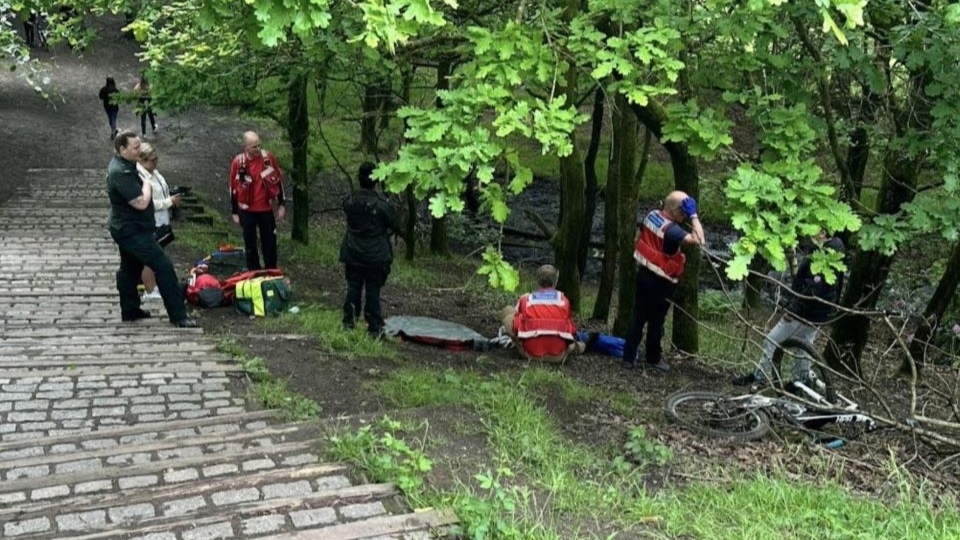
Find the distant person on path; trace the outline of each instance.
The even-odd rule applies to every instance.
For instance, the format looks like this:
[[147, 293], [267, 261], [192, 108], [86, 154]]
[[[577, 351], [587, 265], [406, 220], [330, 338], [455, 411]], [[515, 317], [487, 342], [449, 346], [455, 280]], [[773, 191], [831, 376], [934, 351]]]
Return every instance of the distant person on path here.
[[158, 285], [170, 323], [178, 327], [190, 328], [199, 326], [195, 320], [188, 318], [183, 296], [172, 264], [155, 239], [155, 218], [152, 181], [138, 175], [137, 164], [141, 148], [141, 141], [132, 131], [123, 131], [115, 138], [114, 145], [116, 153], [107, 168], [107, 191], [110, 203], [109, 231], [120, 251], [120, 267], [117, 273], [117, 287], [120, 297], [121, 321], [130, 322], [151, 317], [150, 312], [143, 310], [137, 288], [144, 266], [149, 267], [155, 272]]
[[[229, 178], [233, 222], [242, 227], [247, 269], [278, 268], [277, 253], [276, 222], [285, 220], [285, 202], [282, 181], [282, 171], [276, 157], [271, 153], [261, 149], [261, 141], [256, 132], [250, 131], [244, 133], [244, 151], [233, 158], [230, 169]], [[260, 243], [263, 253], [263, 266], [261, 266], [258, 248], [258, 230]]]
[[[393, 254], [389, 238], [391, 232], [401, 235], [398, 217], [394, 208], [375, 191], [376, 181], [371, 177], [376, 165], [367, 161], [360, 165], [358, 175], [359, 188], [341, 202], [346, 218], [346, 232], [341, 244], [339, 259], [345, 266], [347, 289], [342, 322], [345, 329], [353, 328], [361, 313], [367, 324], [367, 331], [374, 338], [381, 337], [384, 321], [381, 310], [380, 292], [391, 270]], [[366, 301], [361, 310], [362, 293], [365, 289]]]
[[157, 130], [156, 118], [152, 108], [152, 99], [150, 83], [144, 74], [142, 75], [134, 87], [134, 92], [137, 98], [137, 110], [140, 117], [141, 133], [141, 138], [146, 139], [146, 121], [149, 116], [151, 128], [151, 134], [155, 134]]
[[[681, 191], [672, 191], [664, 201], [660, 209], [655, 209], [642, 216], [638, 214], [634, 257], [637, 263], [634, 312], [626, 337], [623, 360], [623, 366], [630, 369], [636, 366], [638, 349], [646, 325], [645, 366], [665, 372], [671, 368], [663, 359], [661, 342], [667, 313], [670, 307], [673, 293], [685, 267], [686, 258], [681, 249], [681, 245], [703, 245], [705, 241], [704, 232], [698, 216], [696, 200]], [[688, 232], [679, 225], [689, 220], [693, 233]]]
[[502, 312], [502, 324], [505, 333], [510, 336], [519, 351], [528, 359], [561, 364], [571, 354], [581, 354], [585, 349], [585, 343], [576, 341], [577, 328], [573, 321], [570, 303], [563, 293], [555, 288], [559, 278], [559, 272], [553, 265], [543, 265], [535, 272], [539, 290], [521, 296], [515, 307], [505, 307]]
[[[157, 170], [158, 160], [158, 154], [155, 148], [149, 143], [144, 142], [140, 144], [139, 158], [137, 169], [141, 181], [151, 181], [155, 228], [171, 224], [171, 209], [179, 205], [181, 198], [179, 194], [171, 195], [168, 184], [162, 174]], [[145, 266], [141, 275], [145, 290], [142, 300], [157, 300], [163, 299], [158, 288], [155, 273], [149, 267]]]
[[119, 104], [116, 99], [116, 94], [120, 92], [113, 77], [106, 77], [106, 84], [99, 90], [99, 98], [103, 103], [103, 107], [108, 119], [111, 135], [111, 140], [115, 139], [118, 133], [117, 125], [117, 121], [119, 110]]
[[[828, 322], [834, 312], [833, 305], [839, 301], [843, 283], [843, 275], [838, 275], [833, 284], [829, 284], [822, 275], [812, 273], [812, 255], [807, 255], [801, 261], [789, 290], [784, 295], [785, 312], [764, 339], [761, 357], [756, 370], [733, 379], [733, 385], [746, 386], [763, 383], [771, 378], [773, 371], [772, 359], [775, 351], [788, 338], [798, 339], [812, 346], [817, 334], [817, 327]], [[824, 229], [811, 240], [814, 245], [841, 253], [845, 253], [845, 246], [840, 238], [830, 237]], [[798, 358], [793, 376], [799, 379], [805, 379], [810, 367], [810, 358]]]

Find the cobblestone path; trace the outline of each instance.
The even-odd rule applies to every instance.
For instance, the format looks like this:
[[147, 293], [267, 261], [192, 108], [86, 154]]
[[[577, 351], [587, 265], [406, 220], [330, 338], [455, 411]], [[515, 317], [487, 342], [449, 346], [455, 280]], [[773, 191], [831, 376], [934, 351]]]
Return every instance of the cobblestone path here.
[[113, 276], [120, 258], [106, 230], [107, 207], [102, 170], [43, 170], [30, 170], [11, 199], [0, 207], [0, 538], [203, 540], [235, 538], [304, 539], [424, 539], [453, 520], [452, 513], [437, 511], [411, 512], [401, 504], [394, 485], [362, 483], [344, 464], [322, 462], [309, 425], [284, 424], [270, 412], [248, 407], [241, 368], [198, 329], [175, 329], [167, 323], [160, 304], [151, 305], [155, 319], [121, 324]]

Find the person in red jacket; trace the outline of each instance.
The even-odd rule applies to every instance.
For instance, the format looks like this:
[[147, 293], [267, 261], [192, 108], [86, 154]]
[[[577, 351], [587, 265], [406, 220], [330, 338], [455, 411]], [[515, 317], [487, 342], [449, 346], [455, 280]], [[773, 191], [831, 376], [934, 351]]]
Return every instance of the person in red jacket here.
[[[242, 226], [247, 270], [257, 270], [263, 268], [277, 268], [277, 250], [276, 223], [285, 219], [285, 202], [282, 181], [282, 171], [276, 157], [271, 153], [261, 149], [261, 141], [256, 132], [250, 131], [244, 133], [244, 151], [233, 158], [230, 169], [229, 181], [233, 222]], [[263, 252], [263, 266], [261, 266], [258, 248], [258, 231], [260, 244]]]
[[555, 288], [560, 273], [553, 265], [543, 265], [536, 272], [539, 290], [521, 296], [516, 306], [503, 308], [502, 321], [505, 333], [511, 337], [519, 351], [529, 359], [550, 362], [563, 362], [570, 353], [583, 353], [586, 344], [576, 341], [577, 328], [573, 322], [570, 303], [563, 293]]
[[[662, 208], [653, 210], [643, 215], [638, 215], [634, 257], [637, 263], [634, 311], [624, 346], [623, 367], [632, 369], [637, 363], [637, 353], [645, 325], [647, 329], [645, 357], [645, 366], [665, 372], [669, 370], [669, 366], [662, 358], [661, 342], [666, 316], [670, 306], [672, 294], [684, 270], [686, 259], [681, 250], [681, 245], [704, 245], [704, 232], [698, 216], [696, 200], [681, 191], [672, 191], [663, 202]], [[689, 233], [678, 224], [689, 221], [693, 232]]]

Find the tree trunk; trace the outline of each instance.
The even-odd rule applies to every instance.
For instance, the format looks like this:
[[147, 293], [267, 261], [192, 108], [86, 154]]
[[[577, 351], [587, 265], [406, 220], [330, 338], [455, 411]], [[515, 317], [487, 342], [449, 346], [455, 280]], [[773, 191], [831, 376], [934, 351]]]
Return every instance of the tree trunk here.
[[[928, 350], [933, 333], [940, 325], [943, 316], [952, 301], [960, 283], [960, 241], [954, 245], [950, 259], [935, 291], [929, 301], [924, 311], [922, 320], [916, 330], [909, 349], [910, 355], [918, 366], [926, 363]], [[905, 359], [900, 368], [901, 372], [910, 373], [909, 359]]]
[[585, 191], [585, 222], [586, 226], [584, 240], [581, 245], [578, 261], [578, 268], [582, 279], [585, 273], [589, 249], [589, 240], [592, 232], [597, 203], [598, 189], [598, 180], [596, 170], [596, 165], [602, 134], [604, 115], [604, 102], [605, 96], [602, 87], [598, 87], [594, 93], [594, 104], [591, 125], [591, 137], [584, 161], [585, 177], [586, 182]]
[[[636, 262], [633, 255], [635, 243], [639, 192], [649, 159], [649, 152], [652, 141], [652, 131], [645, 129], [642, 149], [640, 155], [640, 163], [634, 172], [633, 165], [636, 154], [636, 144], [624, 140], [624, 146], [621, 150], [621, 170], [625, 172], [620, 176], [620, 193], [618, 207], [619, 234], [618, 247], [619, 254], [618, 269], [619, 274], [618, 301], [613, 328], [613, 334], [625, 338], [633, 315], [635, 296]], [[636, 137], [638, 125], [636, 116], [628, 113], [629, 104], [624, 96], [617, 95], [617, 108], [623, 116], [623, 133], [629, 136]], [[623, 155], [627, 150], [631, 150], [631, 156]], [[622, 164], [625, 159], [629, 161], [627, 167]]]
[[[689, 354], [697, 354], [699, 350], [699, 311], [698, 296], [701, 259], [699, 249], [695, 246], [684, 247], [687, 259], [684, 273], [679, 282], [673, 297], [673, 316], [672, 339], [676, 349]], [[699, 198], [699, 178], [697, 161], [684, 146], [671, 154], [671, 163], [673, 169], [676, 189], [686, 192], [690, 197]]]
[[[450, 252], [449, 247], [449, 238], [447, 228], [447, 216], [437, 218], [431, 218], [430, 242], [429, 247], [431, 255], [448, 256]], [[453, 64], [449, 58], [444, 58], [439, 61], [437, 71], [437, 76], [435, 86], [437, 92], [449, 89], [449, 77], [452, 71]], [[435, 107], [439, 109], [443, 107], [443, 103], [438, 93], [435, 102]], [[470, 188], [467, 185], [465, 192]]]
[[755, 257], [751, 262], [749, 268], [750, 272], [744, 281], [743, 286], [744, 293], [742, 307], [748, 311], [759, 308], [762, 304], [762, 291], [764, 286], [769, 282], [765, 279], [766, 274], [770, 267], [766, 260], [760, 257]]
[[361, 135], [360, 147], [363, 154], [379, 159], [379, 140], [378, 127], [380, 118], [383, 113], [390, 94], [390, 87], [389, 80], [377, 75], [378, 78], [365, 86], [362, 102]]
[[[558, 287], [569, 299], [573, 312], [579, 312], [581, 297], [578, 257], [584, 235], [585, 203], [584, 199], [586, 182], [583, 162], [576, 133], [570, 133], [572, 149], [571, 154], [560, 158], [561, 218], [553, 243], [555, 255], [555, 263], [560, 273]], [[568, 104], [576, 102], [578, 70], [571, 65], [565, 73], [564, 90]], [[566, 0], [563, 18], [568, 24], [578, 14], [580, 4], [578, 0]]]
[[288, 87], [288, 116], [287, 129], [292, 151], [292, 165], [290, 172], [293, 182], [292, 239], [305, 244], [309, 244], [309, 177], [308, 164], [309, 116], [307, 92], [310, 73], [305, 70], [294, 72]]
[[432, 255], [445, 256], [450, 256], [448, 232], [446, 225], [447, 223], [446, 216], [439, 218], [431, 218], [430, 252]]
[[407, 214], [405, 224], [405, 259], [408, 261], [414, 261], [416, 252], [416, 227], [418, 219], [417, 206], [417, 202], [412, 183], [404, 191], [407, 208]]
[[[624, 132], [624, 117], [633, 118], [631, 114], [624, 115], [622, 107], [614, 107], [611, 114], [612, 119], [611, 126], [612, 133], [611, 152], [608, 162], [607, 180], [604, 192], [604, 248], [600, 281], [596, 300], [591, 319], [604, 321], [608, 320], [614, 286], [616, 281], [616, 272], [620, 247], [620, 191], [621, 179], [624, 175], [621, 171], [621, 159], [625, 137], [635, 141], [636, 137], [635, 120], [630, 131]], [[633, 166], [625, 171], [630, 178], [625, 180], [632, 185]]]
[[[875, 309], [894, 258], [874, 251], [857, 250], [841, 305], [845, 307], [861, 311]], [[870, 320], [868, 316], [857, 314], [844, 314], [833, 326], [831, 345], [827, 347], [824, 356], [829, 365], [837, 370], [856, 375], [861, 373], [860, 360], [868, 339]], [[918, 162], [899, 153], [888, 153], [884, 163], [884, 175], [878, 195], [877, 214], [892, 215], [898, 212], [904, 204], [913, 200], [918, 176]]]

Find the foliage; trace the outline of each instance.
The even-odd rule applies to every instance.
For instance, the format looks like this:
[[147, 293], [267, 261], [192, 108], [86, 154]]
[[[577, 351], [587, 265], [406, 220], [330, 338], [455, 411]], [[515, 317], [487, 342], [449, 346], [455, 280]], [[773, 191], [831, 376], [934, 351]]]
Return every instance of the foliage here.
[[461, 521], [460, 533], [470, 540], [503, 539], [507, 540], [511, 539], [522, 540], [529, 538], [519, 524], [522, 519], [518, 512], [530, 499], [530, 492], [523, 486], [504, 486], [500, 479], [510, 479], [515, 476], [509, 468], [501, 467], [494, 473], [488, 470], [473, 476], [483, 495], [468, 494], [457, 497], [455, 501], [456, 514]]
[[[90, 43], [94, 35], [92, 30], [84, 28], [82, 14], [67, 18], [60, 9], [82, 2], [71, 2], [65, 3], [42, 0], [35, 1], [23, 0], [0, 0], [0, 65], [16, 73], [36, 92], [45, 98], [52, 98], [55, 94], [51, 79], [45, 67], [31, 55], [31, 50], [19, 34], [13, 23], [15, 14], [19, 21], [27, 19], [31, 11], [35, 11], [43, 18], [46, 28], [45, 35], [49, 46], [65, 43], [72, 48], [81, 49]], [[78, 11], [82, 13], [91, 11], [96, 14], [101, 14], [103, 10], [96, 6], [82, 6]]]
[[[751, 165], [741, 165], [727, 186], [726, 195], [733, 209], [730, 222], [745, 235], [732, 246], [733, 257], [725, 271], [731, 279], [742, 279], [747, 275], [749, 264], [759, 254], [778, 271], [786, 270], [788, 251], [796, 246], [802, 238], [816, 236], [822, 228], [833, 234], [840, 231], [857, 231], [862, 223], [846, 203], [836, 200], [834, 187], [819, 182], [820, 170], [811, 160], [794, 161], [789, 160], [766, 164], [758, 168]], [[842, 272], [846, 269], [841, 260], [832, 257], [821, 259], [825, 276], [830, 268]]]
[[520, 280], [518, 271], [510, 265], [504, 260], [501, 252], [491, 246], [488, 246], [482, 256], [484, 263], [478, 270], [479, 274], [488, 276], [489, 283], [492, 287], [510, 291], [515, 291]]
[[634, 426], [628, 430], [628, 438], [623, 447], [626, 452], [626, 456], [629, 461], [642, 468], [651, 465], [661, 466], [664, 465], [673, 459], [673, 453], [670, 448], [658, 442], [647, 437], [646, 430], [643, 426]]
[[336, 459], [350, 461], [360, 466], [375, 482], [394, 482], [403, 493], [415, 500], [422, 496], [424, 474], [431, 470], [432, 462], [421, 449], [413, 448], [401, 437], [416, 429], [426, 429], [425, 425], [417, 428], [385, 416], [375, 424], [364, 426], [352, 433], [341, 433], [328, 437], [331, 444], [330, 453]]
[[287, 382], [274, 380], [260, 383], [254, 386], [254, 392], [261, 404], [269, 409], [277, 409], [281, 410], [285, 419], [289, 421], [302, 421], [318, 418], [323, 408], [316, 402], [290, 390]]
[[268, 382], [272, 380], [272, 376], [266, 363], [262, 358], [257, 357], [242, 358], [242, 364], [244, 371], [253, 382]]

